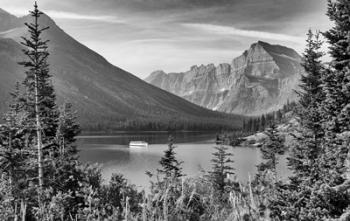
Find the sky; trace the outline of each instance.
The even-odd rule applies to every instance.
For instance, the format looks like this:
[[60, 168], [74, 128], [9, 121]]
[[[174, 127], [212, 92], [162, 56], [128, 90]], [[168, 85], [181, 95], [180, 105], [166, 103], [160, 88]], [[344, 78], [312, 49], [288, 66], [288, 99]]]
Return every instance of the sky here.
[[[234, 58], [240, 55], [253, 43], [259, 40], [274, 44], [278, 44], [294, 48], [297, 52], [302, 53], [305, 43], [307, 29], [326, 31], [331, 25], [326, 15], [327, 0], [37, 0], [39, 8], [55, 20], [58, 25], [67, 33], [82, 43], [100, 54], [113, 64], [141, 78], [145, 78], [152, 72], [156, 70], [163, 70], [167, 72], [179, 72], [189, 70], [192, 65], [229, 63]], [[33, 0], [0, 0], [0, 8], [5, 10], [17, 16], [23, 16], [32, 8]]]

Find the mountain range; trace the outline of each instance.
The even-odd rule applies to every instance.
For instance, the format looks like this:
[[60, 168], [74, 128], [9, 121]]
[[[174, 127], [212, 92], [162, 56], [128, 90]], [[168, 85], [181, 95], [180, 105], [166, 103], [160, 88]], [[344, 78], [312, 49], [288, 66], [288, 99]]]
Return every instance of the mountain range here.
[[[228, 115], [206, 109], [147, 83], [128, 72], [111, 64], [103, 57], [77, 41], [66, 33], [48, 16], [44, 14], [38, 19], [41, 27], [47, 26], [51, 27], [44, 34], [43, 39], [49, 39], [49, 61], [53, 84], [56, 90], [59, 104], [70, 102], [78, 112], [79, 120], [83, 127], [90, 128], [102, 128], [107, 126], [118, 129], [118, 125], [124, 122], [137, 120], [149, 122], [156, 120], [167, 122], [175, 122], [179, 121], [197, 123], [210, 122], [238, 127], [241, 123], [240, 116]], [[32, 21], [32, 16], [16, 17], [0, 9], [0, 104], [0, 113], [5, 112], [9, 101], [9, 94], [13, 89], [16, 82], [22, 82], [24, 78], [24, 69], [17, 63], [25, 59], [22, 51], [23, 47], [20, 43], [22, 36], [27, 36], [27, 30], [23, 23]]]
[[295, 91], [298, 87], [300, 77], [304, 70], [301, 65], [302, 59], [300, 55], [294, 50], [280, 45], [273, 45], [260, 41], [251, 45], [249, 49], [243, 52], [241, 56], [233, 59], [231, 63], [224, 63], [217, 66], [213, 64], [196, 66], [192, 66], [189, 71], [178, 73], [166, 73], [163, 71], [156, 71], [151, 74], [144, 80], [156, 86], [186, 99], [201, 106], [214, 110], [230, 113], [249, 115], [258, 115], [263, 114], [280, 109], [289, 101], [293, 101], [297, 99], [297, 95]]

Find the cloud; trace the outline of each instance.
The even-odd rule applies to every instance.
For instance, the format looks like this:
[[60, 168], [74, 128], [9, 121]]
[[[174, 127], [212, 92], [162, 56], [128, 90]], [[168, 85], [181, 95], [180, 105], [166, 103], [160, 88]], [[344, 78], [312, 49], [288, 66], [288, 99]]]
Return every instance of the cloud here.
[[233, 27], [217, 25], [209, 24], [187, 23], [183, 24], [183, 26], [191, 28], [194, 28], [203, 31], [216, 34], [225, 35], [230, 35], [237, 36], [246, 37], [250, 38], [265, 39], [290, 42], [299, 43], [304, 41], [304, 38], [299, 37], [290, 35], [275, 33], [259, 31], [251, 30], [246, 30], [238, 29]]
[[89, 15], [73, 13], [69, 12], [59, 11], [54, 11], [50, 10], [45, 12], [47, 14], [51, 17], [55, 19], [61, 19], [80, 20], [88, 20], [105, 22], [110, 23], [123, 23], [124, 21], [114, 16], [108, 16], [102, 15], [104, 16], [98, 15]]
[[[84, 20], [97, 21], [109, 23], [124, 23], [125, 21], [116, 17], [117, 16], [101, 15], [82, 14], [63, 11], [51, 10], [44, 10], [44, 12], [52, 18], [55, 19], [79, 20]], [[29, 14], [30, 7], [26, 8], [16, 7], [8, 7], [4, 6], [3, 9], [8, 12], [12, 14], [21, 17], [19, 16], [24, 16]]]
[[[190, 66], [195, 64], [228, 62], [249, 47], [249, 45], [258, 40], [264, 40], [271, 43], [276, 43], [297, 49], [298, 52], [302, 52], [305, 44], [305, 34], [308, 28], [327, 30], [328, 19], [325, 15], [327, 0], [99, 0], [37, 0], [40, 9], [54, 19], [61, 28], [78, 40], [107, 58], [114, 64], [140, 76], [146, 75], [154, 69], [164, 69], [168, 72], [186, 70]], [[0, 0], [0, 4], [2, 8], [16, 15], [26, 15], [33, 6], [33, 2], [26, 0]]]

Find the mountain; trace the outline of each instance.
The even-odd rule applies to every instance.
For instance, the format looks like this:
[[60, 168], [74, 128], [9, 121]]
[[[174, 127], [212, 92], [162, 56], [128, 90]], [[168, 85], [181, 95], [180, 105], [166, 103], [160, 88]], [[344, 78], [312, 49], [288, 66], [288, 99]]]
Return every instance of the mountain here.
[[297, 95], [294, 91], [298, 86], [300, 75], [303, 71], [301, 64], [301, 56], [293, 49], [278, 45], [273, 45], [260, 41], [254, 44], [240, 56], [234, 59], [231, 64], [225, 63], [215, 66], [213, 64], [197, 66], [192, 66], [189, 71], [181, 73], [166, 73], [162, 71], [155, 71], [148, 76], [145, 81], [186, 99], [194, 103], [207, 108], [224, 112], [249, 115], [259, 115], [280, 109], [288, 100], [292, 101], [297, 99]]
[[0, 32], [8, 31], [9, 30], [13, 28], [20, 27], [21, 25], [20, 21], [16, 16], [12, 15], [9, 13], [5, 11], [0, 8]]
[[[50, 69], [53, 76], [53, 83], [57, 93], [59, 103], [71, 102], [78, 111], [79, 119], [85, 128], [91, 128], [100, 129], [106, 127], [117, 129], [131, 127], [142, 128], [137, 121], [149, 124], [157, 120], [161, 122], [191, 122], [195, 125], [198, 121], [201, 125], [206, 123], [225, 124], [231, 127], [240, 124], [238, 117], [226, 115], [203, 108], [165, 91], [151, 85], [131, 74], [111, 64], [100, 55], [78, 42], [62, 30], [51, 18], [44, 14], [38, 19], [41, 26], [50, 26], [49, 30], [45, 32], [43, 39], [50, 39], [49, 46], [50, 58], [49, 56]], [[16, 63], [24, 59], [20, 42], [22, 36], [28, 34], [23, 22], [31, 22], [32, 18], [28, 16], [18, 18], [0, 10], [0, 19], [7, 22], [0, 22], [0, 67], [0, 93], [1, 113], [6, 110], [9, 99], [9, 93], [13, 88], [16, 82], [22, 82], [24, 78], [24, 69]], [[164, 129], [154, 126], [153, 129]]]

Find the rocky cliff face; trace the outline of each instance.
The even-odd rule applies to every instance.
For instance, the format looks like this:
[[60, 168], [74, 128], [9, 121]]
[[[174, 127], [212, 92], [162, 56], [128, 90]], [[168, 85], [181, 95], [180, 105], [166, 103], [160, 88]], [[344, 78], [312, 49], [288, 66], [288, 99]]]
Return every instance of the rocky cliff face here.
[[184, 73], [171, 73], [167, 74], [162, 71], [156, 71], [144, 80], [154, 85], [186, 99], [194, 103], [210, 109], [231, 113], [251, 115], [256, 115], [276, 110], [282, 107], [288, 100], [291, 101], [298, 99], [294, 91], [298, 85], [300, 75], [303, 71], [301, 64], [301, 56], [292, 49], [278, 45], [272, 45], [260, 41], [254, 44], [240, 56], [234, 59], [231, 64], [221, 64], [216, 67], [213, 64], [197, 66], [193, 66], [190, 70]]

